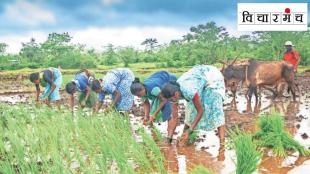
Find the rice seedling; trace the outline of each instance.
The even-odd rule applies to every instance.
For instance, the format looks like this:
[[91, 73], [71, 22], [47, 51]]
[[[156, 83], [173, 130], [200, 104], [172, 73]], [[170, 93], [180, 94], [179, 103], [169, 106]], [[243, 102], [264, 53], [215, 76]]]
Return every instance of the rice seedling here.
[[34, 108], [25, 105], [11, 106], [0, 104], [0, 110], [1, 114], [0, 121], [0, 137], [2, 141], [0, 141], [0, 173], [127, 173], [166, 173], [163, 162], [164, 160], [157, 145], [148, 134], [142, 133], [143, 143], [137, 143], [132, 135], [128, 117], [122, 116], [118, 113], [99, 114], [93, 117], [84, 117], [82, 111], [78, 111], [74, 116], [68, 111], [57, 111], [46, 107]]
[[234, 131], [229, 131], [229, 135], [232, 141], [232, 145], [236, 152], [237, 162], [236, 173], [239, 174], [250, 174], [256, 171], [258, 165], [261, 158], [261, 153], [257, 151], [257, 147], [252, 141], [252, 137], [251, 135], [246, 133], [242, 133], [238, 130]]
[[146, 132], [142, 130], [138, 133], [142, 136], [145, 146], [144, 145], [145, 151], [149, 151], [150, 152], [147, 157], [153, 162], [152, 164], [154, 165], [155, 164], [156, 167], [160, 173], [167, 173], [167, 172], [163, 164], [164, 163], [164, 159], [163, 155], [162, 155], [160, 150], [157, 145], [153, 140]]
[[290, 150], [298, 151], [301, 156], [306, 156], [310, 155], [309, 150], [305, 149], [300, 143], [293, 139], [293, 138], [289, 133], [285, 131], [284, 126], [284, 122], [283, 118], [280, 113], [279, 113], [274, 112], [269, 115], [264, 115], [259, 118], [258, 125], [260, 129], [255, 135], [254, 138], [257, 140], [257, 144], [261, 147], [266, 147], [271, 148], [274, 154], [281, 157], [287, 156], [287, 151]]
[[[193, 131], [189, 134], [188, 138], [185, 143], [184, 145], [189, 145], [195, 143], [195, 141], [198, 137], [198, 132], [199, 131], [195, 130]], [[182, 138], [180, 138], [176, 141], [178, 141], [179, 144], [182, 140]]]
[[159, 128], [153, 127], [152, 126], [152, 131], [155, 137], [154, 138], [159, 141], [163, 141], [164, 139], [164, 138], [161, 133], [158, 129]]
[[189, 136], [188, 143], [191, 144], [195, 142], [195, 141], [198, 137], [198, 131], [194, 130]]
[[191, 170], [189, 174], [212, 174], [212, 172], [208, 170], [208, 169], [203, 166], [198, 166], [196, 167], [192, 170]]

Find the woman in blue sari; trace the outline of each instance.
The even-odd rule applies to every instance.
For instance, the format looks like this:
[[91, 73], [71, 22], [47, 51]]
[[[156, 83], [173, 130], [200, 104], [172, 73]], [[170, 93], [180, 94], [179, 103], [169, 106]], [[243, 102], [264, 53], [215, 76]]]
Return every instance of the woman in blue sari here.
[[[36, 101], [42, 100], [49, 106], [50, 106], [50, 102], [55, 102], [58, 108], [60, 108], [60, 99], [61, 99], [59, 90], [61, 86], [62, 82], [62, 75], [59, 69], [50, 67], [52, 68], [50, 68], [39, 73], [32, 73], [29, 78], [31, 82], [35, 84], [36, 90]], [[45, 89], [41, 96], [40, 95], [40, 86], [45, 88]]]

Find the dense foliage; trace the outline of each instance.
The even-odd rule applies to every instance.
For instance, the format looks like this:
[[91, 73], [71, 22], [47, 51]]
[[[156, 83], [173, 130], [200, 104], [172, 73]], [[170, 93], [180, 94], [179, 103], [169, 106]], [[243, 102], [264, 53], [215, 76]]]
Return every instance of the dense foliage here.
[[156, 38], [148, 38], [140, 44], [146, 47], [143, 51], [130, 47], [116, 47], [111, 44], [107, 45], [103, 51], [91, 49], [86, 49], [85, 45], [73, 44], [71, 42], [72, 37], [67, 33], [51, 33], [45, 42], [41, 43], [37, 43], [35, 39], [31, 37], [30, 42], [22, 43], [22, 48], [19, 53], [14, 55], [6, 53], [7, 43], [0, 43], [0, 69], [18, 69], [26, 67], [33, 68], [53, 66], [55, 67], [60, 66], [63, 68], [94, 68], [98, 65], [112, 65], [121, 63], [127, 68], [131, 63], [146, 62], [154, 62], [160, 67], [172, 67], [189, 66], [203, 63], [212, 64], [221, 60], [227, 60], [235, 57], [244, 58], [253, 58], [261, 60], [281, 60], [285, 49], [283, 45], [285, 41], [289, 40], [293, 42], [296, 49], [300, 54], [303, 65], [310, 64], [310, 31], [300, 32], [254, 32], [238, 36], [234, 36], [228, 33], [225, 27], [218, 26], [213, 22], [191, 27], [188, 33], [178, 40], [172, 40], [169, 44], [159, 45]]

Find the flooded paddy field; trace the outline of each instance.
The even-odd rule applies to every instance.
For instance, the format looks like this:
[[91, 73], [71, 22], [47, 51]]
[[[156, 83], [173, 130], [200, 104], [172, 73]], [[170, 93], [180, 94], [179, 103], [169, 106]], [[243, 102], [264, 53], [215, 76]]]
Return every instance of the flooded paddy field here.
[[[263, 92], [261, 101], [258, 103], [247, 101], [244, 95], [245, 91], [239, 91], [236, 99], [234, 102], [228, 92], [224, 106], [225, 110], [226, 130], [236, 127], [243, 131], [250, 132], [254, 132], [258, 129], [256, 124], [260, 114], [268, 113], [274, 110], [281, 113], [284, 117], [286, 130], [299, 142], [310, 150], [310, 75], [298, 76], [298, 81], [301, 91], [296, 102], [292, 101], [291, 97], [283, 97], [272, 100], [268, 92]], [[226, 145], [219, 146], [219, 140], [217, 136], [217, 131], [206, 132], [202, 131], [198, 133], [198, 137], [194, 144], [183, 147], [176, 146], [176, 140], [182, 133], [184, 125], [185, 107], [186, 103], [182, 102], [179, 106], [179, 114], [178, 116], [179, 122], [174, 135], [174, 140], [172, 144], [168, 144], [163, 141], [157, 141], [157, 144], [165, 158], [165, 166], [169, 173], [186, 173], [197, 166], [204, 166], [214, 173], [234, 173], [236, 169], [235, 164], [236, 158], [234, 150]], [[291, 153], [286, 157], [275, 157], [271, 151], [266, 150], [259, 165], [257, 173], [268, 174], [272, 173], [277, 174], [297, 174], [308, 173], [310, 170], [310, 157], [300, 157], [298, 153]], [[0, 90], [0, 102], [14, 105], [20, 103], [25, 103], [33, 105], [34, 94], [32, 86], [24, 86], [14, 81], [7, 80], [1, 81], [2, 87]], [[133, 133], [140, 127], [144, 127], [149, 130], [149, 128], [142, 125], [143, 113], [142, 103], [136, 98], [134, 107], [131, 112], [130, 117]], [[166, 135], [167, 123], [155, 123], [154, 125], [164, 136]], [[67, 97], [62, 90], [64, 98], [62, 100], [63, 105], [67, 105]], [[135, 138], [139, 141], [139, 137]], [[229, 140], [226, 137], [226, 142]]]

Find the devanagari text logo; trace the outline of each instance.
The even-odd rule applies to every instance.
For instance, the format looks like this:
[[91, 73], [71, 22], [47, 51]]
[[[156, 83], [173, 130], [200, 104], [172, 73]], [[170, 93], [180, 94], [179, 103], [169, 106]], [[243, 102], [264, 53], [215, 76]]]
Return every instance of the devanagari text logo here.
[[308, 18], [307, 20], [308, 14], [307, 3], [238, 3], [238, 31], [306, 31], [308, 28]]

